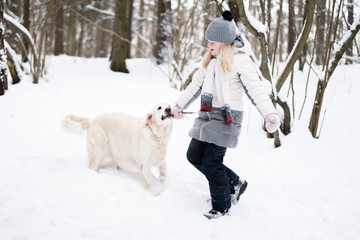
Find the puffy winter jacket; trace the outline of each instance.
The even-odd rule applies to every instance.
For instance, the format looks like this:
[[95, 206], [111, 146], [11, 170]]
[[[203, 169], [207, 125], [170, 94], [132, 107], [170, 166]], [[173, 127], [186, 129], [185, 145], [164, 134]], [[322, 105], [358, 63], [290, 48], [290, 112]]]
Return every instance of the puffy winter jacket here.
[[[213, 90], [213, 100], [212, 105], [215, 110], [209, 114], [200, 112], [199, 117], [195, 120], [193, 128], [190, 131], [190, 136], [198, 140], [213, 143], [220, 146], [234, 148], [237, 146], [237, 139], [240, 133], [242, 117], [242, 112], [244, 108], [242, 98], [246, 94], [259, 111], [264, 118], [268, 115], [276, 112], [267, 92], [259, 78], [249, 56], [241, 52], [234, 54], [232, 71], [226, 74], [229, 80], [229, 104], [235, 117], [235, 122], [229, 125], [225, 125], [221, 112], [216, 109], [220, 107], [216, 93], [216, 89]], [[179, 106], [185, 109], [201, 94], [201, 90], [205, 77], [206, 69], [200, 68], [194, 75], [192, 81], [176, 101]]]

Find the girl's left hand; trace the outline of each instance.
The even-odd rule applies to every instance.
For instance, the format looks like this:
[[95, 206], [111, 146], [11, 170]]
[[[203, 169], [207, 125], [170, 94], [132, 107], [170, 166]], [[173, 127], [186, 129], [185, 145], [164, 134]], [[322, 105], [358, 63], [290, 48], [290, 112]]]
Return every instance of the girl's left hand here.
[[270, 133], [273, 133], [279, 128], [280, 124], [280, 119], [277, 113], [272, 113], [267, 116], [266, 115], [265, 122], [266, 122], [265, 125], [266, 130]]

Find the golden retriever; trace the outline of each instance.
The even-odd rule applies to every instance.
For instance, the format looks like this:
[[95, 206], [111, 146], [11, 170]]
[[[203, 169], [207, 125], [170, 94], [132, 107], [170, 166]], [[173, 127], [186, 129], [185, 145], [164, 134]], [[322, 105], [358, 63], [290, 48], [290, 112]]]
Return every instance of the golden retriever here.
[[[69, 115], [65, 116], [62, 122], [62, 126], [65, 131], [69, 133], [76, 133], [81, 135], [82, 131], [87, 131], [87, 147], [89, 162], [89, 167], [98, 171], [102, 162], [108, 158], [117, 165], [119, 169], [138, 170], [140, 175], [140, 179], [143, 187], [150, 190], [153, 195], [159, 195], [163, 189], [161, 182], [165, 181], [167, 175], [166, 152], [167, 146], [173, 127], [173, 117], [170, 105], [162, 103], [155, 106], [150, 113], [143, 117], [136, 117], [121, 113], [106, 113], [98, 116], [93, 119], [85, 118], [73, 115]], [[159, 180], [155, 178], [151, 171], [151, 167], [158, 167], [159, 171]]]

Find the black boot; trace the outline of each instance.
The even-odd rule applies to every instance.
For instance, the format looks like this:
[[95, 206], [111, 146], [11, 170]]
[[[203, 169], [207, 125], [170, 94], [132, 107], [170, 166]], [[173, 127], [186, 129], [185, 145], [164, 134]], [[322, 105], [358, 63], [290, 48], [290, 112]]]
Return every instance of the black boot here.
[[247, 187], [247, 181], [238, 179], [240, 180], [239, 181], [236, 185], [235, 184], [232, 190], [231, 188], [231, 195], [230, 193], [231, 199], [231, 201], [233, 205], [236, 205], [238, 202], [241, 195], [243, 194]]
[[213, 209], [212, 209], [207, 213], [203, 215], [209, 219], [216, 219], [221, 217], [228, 213], [229, 209], [223, 210], [225, 211], [220, 211]]

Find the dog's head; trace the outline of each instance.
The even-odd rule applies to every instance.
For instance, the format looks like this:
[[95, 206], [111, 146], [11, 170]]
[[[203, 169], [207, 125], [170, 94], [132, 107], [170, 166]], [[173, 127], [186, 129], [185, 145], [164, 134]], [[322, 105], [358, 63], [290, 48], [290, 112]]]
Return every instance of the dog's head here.
[[156, 125], [160, 127], [166, 127], [173, 124], [173, 116], [172, 109], [170, 105], [166, 103], [158, 103], [153, 109], [147, 116], [147, 120], [148, 124], [152, 125]]

